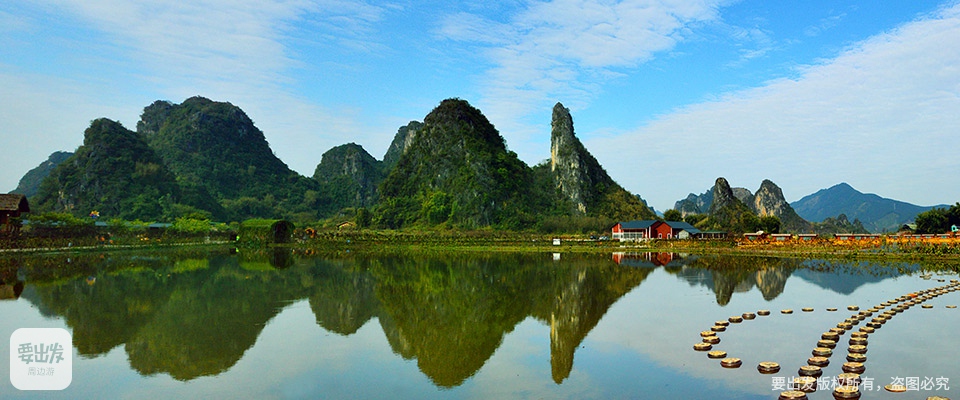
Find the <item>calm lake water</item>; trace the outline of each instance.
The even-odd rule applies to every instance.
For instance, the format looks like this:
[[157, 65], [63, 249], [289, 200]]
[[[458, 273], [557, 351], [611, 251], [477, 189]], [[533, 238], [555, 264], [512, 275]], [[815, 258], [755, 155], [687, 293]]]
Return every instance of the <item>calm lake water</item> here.
[[[213, 250], [0, 257], [0, 269], [7, 284], [0, 287], [0, 338], [9, 338], [17, 328], [61, 327], [73, 334], [73, 381], [65, 391], [19, 391], [8, 381], [10, 349], [0, 345], [0, 398], [479, 398], [775, 399], [806, 361], [823, 333], [857, 312], [846, 309], [853, 304], [863, 310], [910, 293], [950, 284], [959, 266], [669, 254], [508, 254], [448, 253], [310, 256], [283, 249], [264, 252]], [[896, 315], [870, 335], [864, 376], [871, 384], [862, 398], [924, 398], [935, 395], [960, 398], [960, 348], [955, 339], [960, 319], [960, 292], [951, 292]], [[730, 325], [713, 348], [743, 360], [740, 368], [730, 369], [692, 348], [717, 321], [764, 308], [773, 313]], [[823, 377], [838, 376], [847, 354], [849, 331], [841, 337]], [[899, 377], [915, 391], [896, 395], [882, 389]], [[783, 367], [779, 373], [764, 376], [756, 370], [761, 361], [775, 361]], [[833, 399], [829, 389], [808, 394], [811, 399]]]

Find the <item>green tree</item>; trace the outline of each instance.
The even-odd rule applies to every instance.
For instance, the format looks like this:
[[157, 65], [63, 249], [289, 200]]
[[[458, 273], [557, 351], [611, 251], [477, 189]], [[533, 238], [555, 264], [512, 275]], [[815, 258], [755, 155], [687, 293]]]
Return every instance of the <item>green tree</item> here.
[[682, 213], [680, 211], [673, 209], [668, 209], [663, 213], [663, 217], [665, 221], [682, 221], [683, 219]]
[[75, 154], [58, 165], [42, 183], [38, 193], [31, 202], [41, 211], [70, 212], [77, 216], [86, 215], [96, 209], [105, 218], [141, 219], [156, 220], [164, 217], [161, 199], [168, 198], [175, 202], [180, 195], [174, 175], [162, 165], [160, 158], [148, 145], [142, 136], [125, 128], [118, 122], [102, 118], [93, 121], [84, 132], [84, 141]]
[[357, 209], [355, 217], [355, 222], [358, 228], [365, 228], [371, 225], [372, 218], [371, 214], [366, 208], [360, 207], [362, 208]]
[[918, 214], [915, 220], [917, 225], [917, 233], [928, 234], [933, 234], [949, 232], [952, 226], [956, 225], [960, 226], [960, 201], [954, 205], [948, 208], [935, 208], [922, 213]]
[[695, 226], [705, 219], [706, 219], [708, 215], [706, 214], [690, 214], [683, 218], [683, 221]]
[[761, 229], [760, 218], [756, 215], [750, 212], [746, 212], [741, 214], [738, 222], [735, 226], [734, 231], [743, 232], [755, 232]]
[[201, 234], [211, 232], [211, 222], [203, 217], [202, 215], [192, 215], [185, 217], [177, 218], [172, 225], [172, 230], [185, 234]]
[[447, 221], [451, 215], [450, 196], [444, 192], [438, 191], [429, 196], [427, 200], [423, 203], [422, 210], [427, 221], [431, 224], [438, 224]]
[[771, 215], [760, 217], [759, 222], [759, 229], [765, 232], [770, 233], [780, 233], [781, 223], [780, 219], [778, 217]]

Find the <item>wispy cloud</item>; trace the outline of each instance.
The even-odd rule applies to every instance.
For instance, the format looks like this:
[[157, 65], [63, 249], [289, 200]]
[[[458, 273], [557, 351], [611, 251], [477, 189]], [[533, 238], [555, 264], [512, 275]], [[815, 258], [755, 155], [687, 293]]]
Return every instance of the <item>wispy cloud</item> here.
[[[63, 56], [82, 59], [93, 73], [80, 73], [60, 60], [48, 61], [65, 75], [50, 78], [60, 86], [45, 85], [41, 72], [32, 77], [10, 72], [2, 77], [7, 85], [16, 85], [31, 98], [46, 96], [48, 104], [57, 104], [65, 91], [74, 105], [68, 114], [75, 117], [47, 131], [34, 121], [53, 118], [47, 106], [15, 119], [23, 126], [19, 133], [34, 135], [51, 135], [80, 140], [87, 121], [102, 116], [121, 120], [132, 129], [141, 108], [157, 98], [179, 101], [196, 94], [240, 105], [266, 134], [275, 152], [297, 170], [310, 175], [322, 151], [364, 131], [362, 119], [347, 110], [325, 107], [299, 93], [294, 71], [305, 66], [300, 51], [306, 42], [310, 47], [328, 47], [343, 52], [369, 52], [381, 45], [376, 26], [391, 6], [360, 0], [206, 0], [186, 1], [164, 0], [52, 0], [13, 5], [14, 9], [33, 18], [13, 17], [8, 13], [0, 13], [0, 22], [13, 18], [19, 23], [1, 28], [36, 32], [39, 37], [52, 37], [55, 43], [71, 42], [71, 46], [63, 46]], [[42, 24], [65, 24], [87, 32], [83, 38], [63, 36], [63, 27], [49, 29]], [[35, 155], [22, 161], [28, 167], [53, 151], [72, 149], [48, 148], [42, 157]], [[3, 109], [16, 109], [16, 97], [4, 100]], [[0, 130], [12, 129], [9, 123], [0, 123]]]
[[381, 18], [383, 8], [357, 1], [263, 0], [203, 0], [186, 2], [163, 0], [133, 2], [122, 0], [93, 0], [87, 1], [57, 0], [56, 4], [91, 22], [135, 62], [161, 76], [190, 83], [229, 82], [246, 85], [285, 84], [284, 72], [297, 64], [297, 59], [284, 44], [293, 23], [306, 21], [323, 27], [327, 39], [346, 42], [358, 40], [372, 30], [371, 25]]
[[776, 49], [777, 45], [776, 41], [773, 37], [772, 33], [767, 30], [757, 27], [749, 28], [727, 25], [724, 27], [731, 31], [729, 34], [734, 43], [738, 44], [740, 57], [736, 60], [727, 64], [728, 67], [735, 67], [742, 66], [751, 60], [762, 57]]
[[22, 18], [5, 11], [0, 10], [0, 33], [7, 32], [11, 32], [28, 28], [28, 23]]
[[513, 130], [524, 129], [516, 123], [535, 109], [552, 106], [552, 102], [560, 99], [573, 108], [581, 107], [594, 97], [601, 85], [621, 68], [634, 67], [650, 59], [657, 52], [671, 49], [686, 33], [688, 24], [719, 19], [718, 8], [723, 1], [700, 0], [688, 1], [683, 0], [654, 2], [641, 0], [609, 1], [558, 0], [549, 2], [535, 1], [503, 23], [480, 15], [463, 12], [447, 16], [438, 32], [452, 40], [474, 43], [482, 48], [485, 56], [492, 66], [480, 80], [481, 101], [484, 111]]
[[[708, 189], [717, 176], [726, 176], [732, 184], [754, 189], [766, 177], [781, 185], [790, 201], [824, 187], [846, 180], [862, 190], [879, 193], [911, 193], [905, 200], [927, 205], [960, 197], [960, 175], [948, 172], [956, 169], [957, 127], [960, 121], [960, 29], [960, 4], [854, 45], [829, 61], [801, 68], [797, 79], [777, 79], [761, 87], [729, 94], [717, 100], [688, 106], [662, 117], [631, 134], [597, 140], [589, 144], [622, 184], [652, 200], [659, 207], [670, 206], [689, 191]], [[638, 175], [631, 160], [645, 160], [646, 165], [672, 165]], [[677, 149], [683, 149], [685, 162], [672, 162]], [[653, 189], [675, 187], [670, 194]]]
[[840, 12], [841, 13], [836, 13], [824, 18], [820, 19], [817, 24], [809, 26], [803, 30], [806, 36], [816, 36], [840, 24], [842, 20], [846, 17], [846, 13]]

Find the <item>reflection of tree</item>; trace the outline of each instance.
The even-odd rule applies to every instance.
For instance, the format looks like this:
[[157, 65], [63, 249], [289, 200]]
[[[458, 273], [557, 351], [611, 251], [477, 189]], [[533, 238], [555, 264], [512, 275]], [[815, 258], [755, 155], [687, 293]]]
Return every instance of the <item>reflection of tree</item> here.
[[294, 260], [292, 250], [288, 248], [284, 247], [274, 247], [271, 252], [270, 264], [275, 268], [279, 269], [288, 268], [294, 264]]
[[378, 312], [379, 305], [374, 294], [375, 281], [372, 275], [368, 272], [358, 268], [349, 268], [354, 263], [346, 264], [342, 261], [333, 262], [323, 261], [317, 261], [318, 268], [314, 268], [315, 274], [303, 275], [310, 278], [311, 285], [316, 287], [310, 291], [309, 303], [319, 325], [329, 331], [345, 335], [353, 334]]
[[0, 262], [0, 284], [13, 284], [19, 280], [17, 276], [17, 270], [21, 267], [21, 263], [19, 259], [15, 258], [10, 258], [8, 259], [4, 259], [3, 262]]

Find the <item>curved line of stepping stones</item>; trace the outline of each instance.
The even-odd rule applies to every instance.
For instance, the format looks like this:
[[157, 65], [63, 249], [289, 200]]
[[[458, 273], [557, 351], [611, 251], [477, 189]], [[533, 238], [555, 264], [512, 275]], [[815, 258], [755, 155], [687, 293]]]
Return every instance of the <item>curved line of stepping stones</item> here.
[[[847, 307], [848, 311], [857, 311], [853, 315], [822, 334], [806, 365], [801, 367], [798, 372], [800, 376], [794, 380], [792, 390], [781, 392], [779, 400], [807, 399], [806, 394], [816, 391], [817, 378], [822, 376], [822, 368], [827, 366], [840, 337], [859, 323], [889, 307], [894, 307], [869, 320], [856, 332], [852, 332], [849, 341], [847, 360], [842, 366], [843, 373], [837, 376], [838, 385], [832, 394], [838, 399], [858, 399], [860, 395], [859, 388], [860, 376], [865, 370], [868, 337], [897, 314], [917, 305], [925, 309], [933, 308], [926, 301], [947, 293], [960, 290], [960, 281], [953, 279], [950, 284], [907, 294], [885, 302], [866, 310], [860, 310], [858, 306], [852, 305]], [[770, 310], [760, 310], [755, 313], [746, 312], [739, 316], [732, 316], [725, 320], [717, 320], [710, 330], [699, 332], [703, 341], [692, 346], [698, 351], [706, 351], [709, 359], [721, 359], [720, 364], [726, 368], [739, 368], [742, 364], [742, 360], [735, 357], [729, 357], [725, 351], [712, 350], [712, 346], [720, 342], [719, 333], [725, 331], [732, 323], [736, 324], [762, 316], [770, 316]], [[780, 366], [777, 362], [763, 361], [756, 366], [761, 374], [772, 374], [780, 371]], [[902, 391], [906, 388], [896, 385], [888, 385], [884, 388], [889, 391]], [[780, 314], [793, 314], [793, 309], [782, 309]], [[803, 308], [802, 312], [813, 312], [814, 308]], [[827, 311], [837, 311], [837, 308], [827, 308]], [[957, 308], [953, 304], [946, 308]]]

